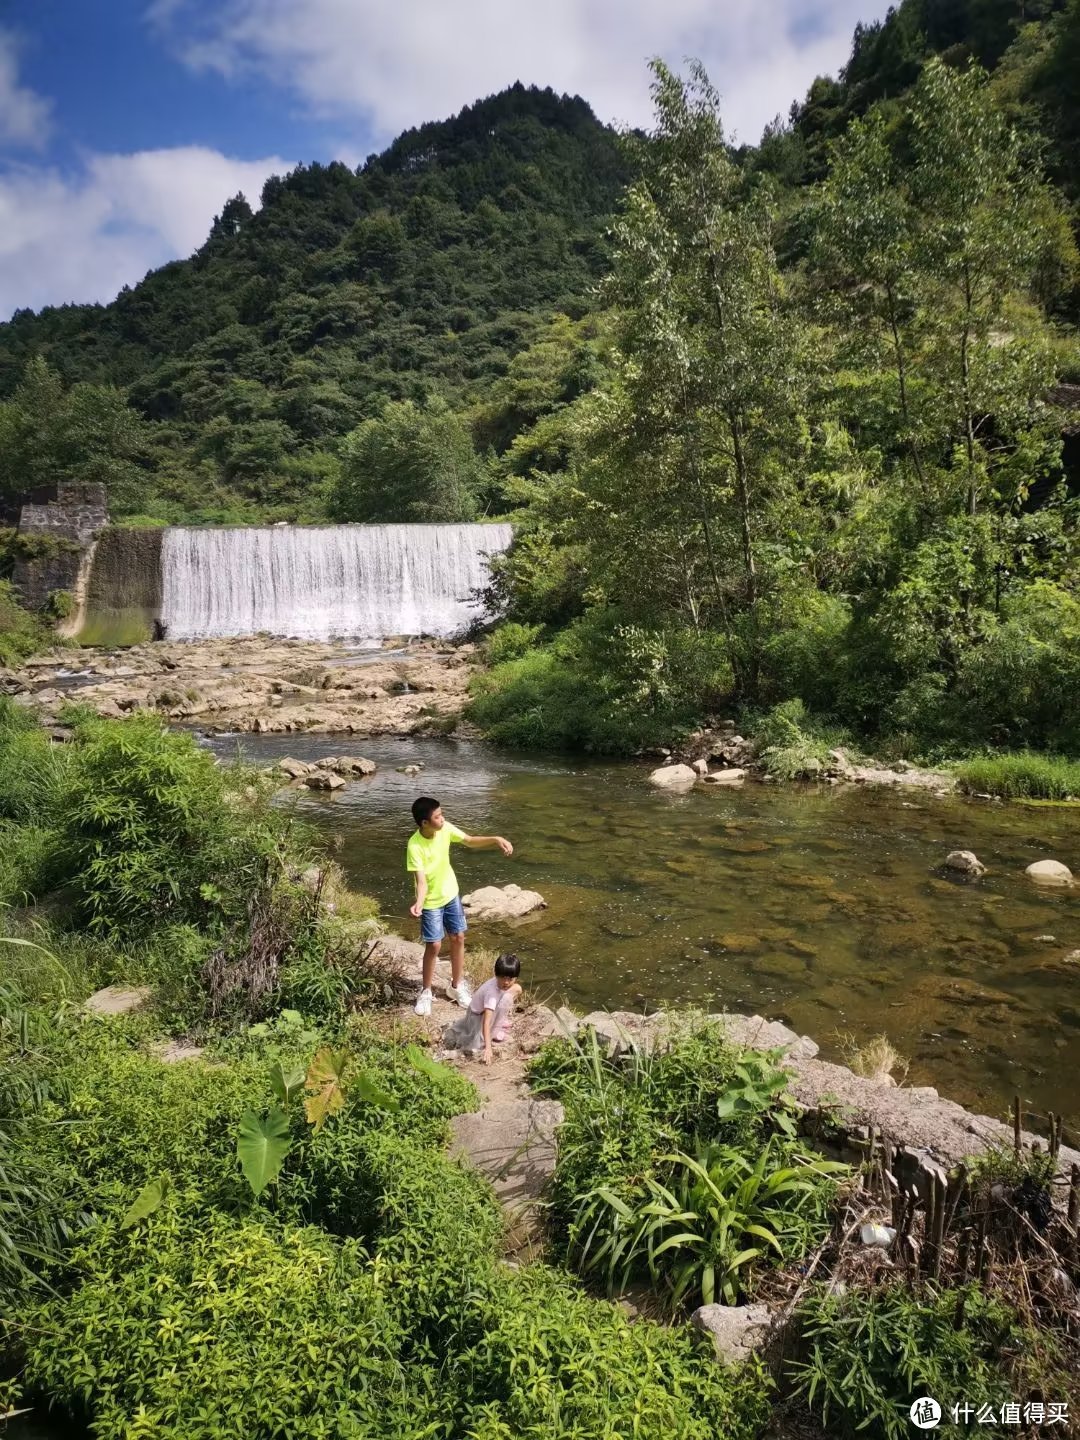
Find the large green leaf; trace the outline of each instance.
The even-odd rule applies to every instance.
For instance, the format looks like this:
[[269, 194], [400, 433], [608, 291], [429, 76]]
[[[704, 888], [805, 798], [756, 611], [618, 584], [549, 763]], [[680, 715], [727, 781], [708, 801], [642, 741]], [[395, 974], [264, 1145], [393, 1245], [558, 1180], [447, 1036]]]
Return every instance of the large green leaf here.
[[399, 1100], [381, 1087], [368, 1073], [362, 1071], [355, 1073], [350, 1082], [350, 1087], [368, 1104], [388, 1112], [395, 1112], [401, 1108]]
[[292, 1147], [288, 1118], [280, 1108], [274, 1107], [262, 1118], [249, 1109], [241, 1118], [238, 1131], [237, 1154], [244, 1174], [256, 1197], [278, 1176], [284, 1161]]
[[415, 1044], [410, 1044], [405, 1051], [407, 1060], [415, 1069], [442, 1089], [457, 1083], [458, 1077], [457, 1072], [450, 1067], [434, 1059]]
[[273, 1092], [283, 1109], [287, 1109], [292, 1100], [302, 1091], [305, 1081], [305, 1071], [301, 1068], [295, 1068], [285, 1071], [280, 1061], [276, 1061], [270, 1072], [270, 1082]]
[[171, 1188], [171, 1182], [168, 1176], [163, 1176], [146, 1184], [129, 1208], [121, 1223], [121, 1229], [128, 1229], [157, 1210]]

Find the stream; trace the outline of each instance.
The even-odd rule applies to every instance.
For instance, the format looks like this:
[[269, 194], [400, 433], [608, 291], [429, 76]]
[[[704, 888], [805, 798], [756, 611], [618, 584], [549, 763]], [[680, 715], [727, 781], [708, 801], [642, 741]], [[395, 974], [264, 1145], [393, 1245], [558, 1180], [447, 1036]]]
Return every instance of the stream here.
[[[747, 784], [741, 789], [700, 786], [677, 796], [652, 788], [641, 763], [507, 753], [479, 742], [395, 737], [362, 740], [297, 735], [214, 737], [213, 751], [270, 765], [287, 754], [306, 761], [333, 754], [366, 755], [380, 770], [331, 795], [300, 788], [283, 792], [283, 801], [333, 837], [334, 853], [354, 887], [377, 898], [391, 927], [415, 938], [404, 858], [412, 798], [421, 793], [439, 797], [449, 818], [470, 833], [506, 835], [516, 854], [453, 850], [461, 890], [511, 882], [542, 892], [549, 907], [509, 927], [473, 927], [470, 944], [514, 949], [523, 959], [523, 978], [534, 996], [576, 1008], [651, 1009], [670, 1003], [765, 1014], [817, 1039], [825, 1058], [841, 1059], [845, 1036], [860, 1043], [883, 1031], [911, 1064], [907, 1084], [930, 1084], [971, 1108], [1000, 1115], [1019, 1091], [1027, 1107], [1080, 1119], [1080, 966], [1064, 958], [1080, 946], [1080, 890], [1041, 890], [1023, 874], [1033, 859], [1056, 857], [1080, 872], [1080, 809], [1025, 806], [875, 788]], [[947, 852], [972, 848], [989, 871], [975, 884], [948, 880], [936, 873]], [[415, 761], [425, 768], [415, 780], [394, 768]]]

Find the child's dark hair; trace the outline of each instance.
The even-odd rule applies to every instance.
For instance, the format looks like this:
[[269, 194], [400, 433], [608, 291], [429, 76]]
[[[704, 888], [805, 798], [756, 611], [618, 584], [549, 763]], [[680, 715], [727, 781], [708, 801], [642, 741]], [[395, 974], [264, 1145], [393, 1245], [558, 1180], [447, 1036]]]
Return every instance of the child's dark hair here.
[[414, 800], [411, 807], [412, 816], [418, 828], [428, 821], [436, 810], [440, 808], [440, 801], [434, 798], [421, 796]]
[[498, 956], [495, 962], [494, 969], [495, 976], [501, 978], [518, 978], [521, 968], [521, 962], [518, 956], [512, 953], [503, 953]]

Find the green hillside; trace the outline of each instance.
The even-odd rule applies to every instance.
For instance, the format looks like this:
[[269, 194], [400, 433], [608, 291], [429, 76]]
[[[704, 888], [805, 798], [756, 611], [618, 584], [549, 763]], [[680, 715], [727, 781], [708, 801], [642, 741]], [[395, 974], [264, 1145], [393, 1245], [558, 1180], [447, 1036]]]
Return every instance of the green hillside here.
[[[585, 102], [518, 85], [446, 121], [409, 131], [354, 173], [343, 164], [311, 165], [267, 182], [258, 213], [240, 196], [228, 202], [196, 256], [164, 266], [109, 304], [22, 311], [0, 329], [0, 397], [16, 395], [30, 359], [40, 356], [68, 383], [119, 388], [148, 424], [133, 442], [142, 478], [126, 473], [117, 493], [120, 507], [168, 517], [317, 513], [319, 486], [334, 474], [337, 441], [390, 400], [422, 402], [437, 395], [457, 410], [483, 396], [555, 313], [578, 318], [590, 307], [589, 292], [605, 268], [604, 224], [628, 175], [614, 133], [599, 124]], [[0, 488], [26, 485], [26, 464], [18, 464], [0, 460]], [[118, 397], [81, 391], [85, 406], [111, 415]], [[51, 478], [40, 463], [40, 443], [25, 443], [32, 479]]]

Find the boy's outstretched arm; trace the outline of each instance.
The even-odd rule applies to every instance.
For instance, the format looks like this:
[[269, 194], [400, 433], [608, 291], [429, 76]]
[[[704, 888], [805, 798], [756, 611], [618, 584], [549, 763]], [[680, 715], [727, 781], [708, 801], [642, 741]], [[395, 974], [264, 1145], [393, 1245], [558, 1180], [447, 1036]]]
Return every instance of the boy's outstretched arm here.
[[508, 840], [500, 836], [475, 836], [463, 835], [460, 842], [468, 848], [499, 848], [505, 856], [513, 855], [513, 846]]

